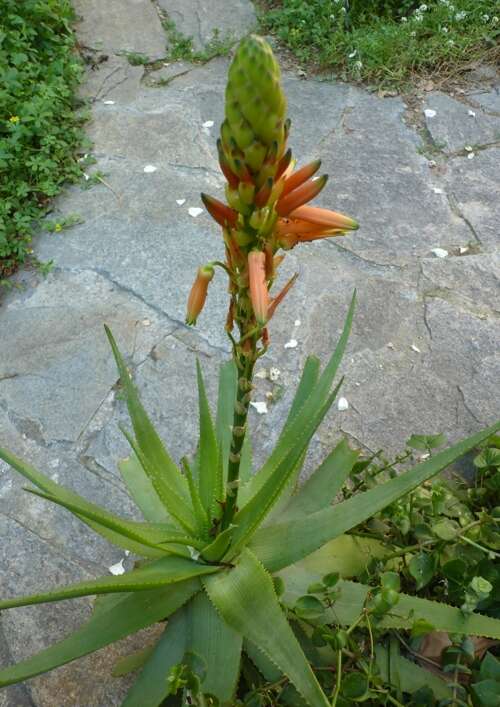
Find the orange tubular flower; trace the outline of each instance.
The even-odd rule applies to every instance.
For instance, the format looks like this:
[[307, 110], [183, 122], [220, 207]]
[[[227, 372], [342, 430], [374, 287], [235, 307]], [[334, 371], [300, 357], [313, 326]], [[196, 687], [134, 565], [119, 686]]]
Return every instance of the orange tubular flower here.
[[280, 218], [277, 223], [276, 232], [279, 243], [286, 249], [291, 248], [300, 242], [307, 242], [330, 236], [342, 235], [347, 232], [358, 228], [357, 222], [345, 215], [323, 208], [307, 206], [300, 206], [289, 213], [287, 218]]
[[269, 304], [269, 298], [268, 289], [266, 281], [266, 255], [263, 251], [252, 250], [248, 256], [250, 297], [254, 314], [258, 324], [262, 326], [266, 324]]
[[285, 182], [282, 194], [282, 198], [289, 193], [296, 189], [313, 176], [319, 169], [321, 165], [321, 160], [317, 159], [299, 169], [288, 177]]
[[276, 205], [276, 211], [281, 216], [285, 216], [295, 209], [301, 206], [317, 196], [325, 186], [328, 179], [328, 175], [324, 175], [318, 178], [309, 180], [302, 184], [291, 192], [284, 196], [282, 194]]
[[223, 227], [229, 226], [234, 227], [236, 224], [239, 213], [222, 202], [206, 194], [202, 193], [201, 198], [207, 210], [214, 220]]
[[214, 268], [210, 265], [206, 265], [199, 268], [197, 276], [190, 293], [187, 306], [186, 323], [189, 325], [194, 325], [198, 317], [204, 306], [206, 299], [209, 284], [214, 276]]

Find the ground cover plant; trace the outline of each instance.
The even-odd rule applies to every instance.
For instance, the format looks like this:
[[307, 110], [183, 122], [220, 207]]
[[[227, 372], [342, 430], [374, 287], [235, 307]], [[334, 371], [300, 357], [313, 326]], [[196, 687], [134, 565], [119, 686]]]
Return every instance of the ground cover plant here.
[[[93, 530], [138, 557], [134, 570], [25, 597], [0, 598], [0, 610], [97, 594], [91, 618], [72, 635], [28, 659], [0, 670], [0, 687], [25, 680], [76, 659], [155, 623], [164, 629], [154, 644], [117, 665], [116, 674], [139, 668], [137, 679], [123, 702], [124, 706], [192, 705], [277, 704], [277, 699], [318, 707], [367, 698], [369, 689], [395, 700], [380, 684], [373, 686], [375, 643], [369, 655], [369, 678], [359, 667], [364, 658], [352, 652], [358, 629], [407, 631], [422, 625], [451, 634], [500, 639], [500, 619], [473, 610], [489, 597], [486, 577], [472, 584], [462, 606], [450, 606], [405, 592], [397, 568], [370, 568], [371, 576], [356, 577], [366, 565], [365, 552], [351, 544], [346, 556], [359, 567], [341, 573], [336, 567], [352, 538], [347, 532], [378, 520], [384, 509], [397, 504], [460, 457], [490, 438], [500, 427], [499, 423], [433, 455], [436, 440], [424, 439], [427, 456], [400, 474], [373, 471], [374, 458], [366, 464], [342, 438], [304, 485], [298, 482], [310, 440], [330, 409], [343, 381], [335, 381], [355, 312], [354, 294], [337, 347], [323, 368], [316, 357], [307, 358], [289, 414], [273, 451], [261, 467], [254, 470], [247, 427], [254, 366], [270, 345], [269, 324], [277, 307], [295, 282], [295, 276], [276, 295], [270, 295], [285, 251], [319, 239], [338, 236], [358, 228], [355, 220], [343, 214], [307, 205], [327, 184], [327, 176], [318, 176], [319, 159], [298, 169], [287, 145], [290, 128], [278, 65], [267, 42], [253, 35], [241, 41], [229, 70], [224, 119], [218, 144], [220, 167], [226, 179], [227, 204], [207, 195], [201, 195], [207, 210], [222, 228], [226, 258], [201, 265], [188, 299], [186, 323], [194, 325], [202, 311], [215, 271], [230, 282], [226, 330], [233, 348], [232, 359], [221, 367], [215, 417], [207, 399], [201, 367], [197, 366], [199, 398], [199, 440], [186, 440], [186, 456], [176, 464], [157, 434], [140, 401], [139, 394], [111, 332], [107, 330], [133, 429], [122, 429], [131, 447], [131, 456], [119, 464], [122, 477], [145, 520], [123, 519], [55, 482], [3, 448], [0, 457], [32, 483], [29, 491], [70, 511]], [[376, 544], [385, 562], [399, 538], [363, 538]], [[258, 675], [263, 675], [270, 698], [253, 688]], [[349, 478], [354, 485], [341, 502], [333, 503]], [[376, 647], [382, 671], [388, 648], [382, 643]], [[357, 666], [344, 677], [347, 658]], [[485, 682], [493, 668], [488, 667], [477, 683]], [[319, 573], [314, 552], [322, 553]], [[276, 684], [288, 694], [275, 695]]]
[[500, 14], [496, 0], [430, 0], [424, 3], [413, 0], [280, 0], [264, 2], [261, 20], [264, 28], [274, 33], [304, 62], [311, 62], [323, 69], [331, 69], [341, 78], [401, 88], [409, 84], [418, 76], [444, 76], [457, 73], [476, 60], [499, 60]]
[[0, 200], [0, 283], [32, 254], [31, 242], [34, 229], [47, 210], [50, 199], [58, 193], [65, 181], [75, 181], [81, 177], [81, 169], [78, 164], [76, 154], [83, 138], [81, 130], [82, 116], [75, 106], [75, 91], [81, 75], [81, 66], [75, 49], [75, 38], [70, 26], [74, 16], [69, 0], [22, 0], [3, 0], [1, 7], [0, 42]]

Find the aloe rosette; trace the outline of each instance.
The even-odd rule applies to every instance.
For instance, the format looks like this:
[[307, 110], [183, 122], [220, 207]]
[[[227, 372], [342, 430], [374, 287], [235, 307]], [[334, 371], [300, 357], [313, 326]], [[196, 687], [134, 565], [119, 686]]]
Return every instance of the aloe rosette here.
[[[221, 366], [216, 415], [212, 415], [199, 365], [199, 440], [194, 458], [175, 463], [152, 425], [111, 332], [107, 330], [130, 415], [132, 430], [123, 430], [131, 446], [131, 456], [119, 463], [121, 475], [144, 520], [125, 520], [60, 485], [2, 448], [0, 456], [33, 484], [31, 492], [65, 508], [106, 539], [142, 559], [133, 570], [119, 576], [106, 576], [36, 595], [0, 600], [0, 610], [99, 594], [91, 618], [72, 635], [19, 664], [0, 669], [0, 687], [25, 680], [69, 662], [160, 621], [164, 630], [151, 647], [117, 666], [117, 674], [140, 667], [137, 679], [122, 703], [126, 707], [156, 707], [169, 698], [168, 704], [184, 704], [193, 684], [186, 679], [181, 697], [173, 696], [180, 684], [181, 667], [196, 657], [204, 666], [198, 677], [202, 693], [213, 697], [206, 704], [234, 705], [243, 652], [265, 673], [268, 667], [286, 678], [308, 706], [322, 707], [330, 704], [306, 658], [307, 642], [284, 610], [321, 574], [330, 571], [348, 531], [451, 464], [500, 428], [499, 422], [423, 462], [400, 476], [338, 504], [333, 504], [359, 455], [341, 440], [304, 485], [296, 484], [311, 438], [329, 410], [341, 385], [334, 382], [347, 342], [354, 311], [354, 297], [337, 347], [322, 371], [318, 358], [308, 357], [286, 422], [273, 451], [262, 467], [254, 471], [245, 427], [253, 364], [267, 344], [265, 331], [274, 300], [269, 295], [277, 249], [317, 237], [335, 234], [352, 227], [345, 217], [317, 209], [313, 217], [300, 200], [318, 188], [309, 182], [314, 165], [293, 173], [286, 147], [288, 127], [277, 65], [269, 47], [260, 38], [252, 37], [241, 42], [230, 70], [226, 118], [222, 127], [221, 166], [228, 179], [228, 206], [205, 198], [206, 205], [221, 223], [228, 256], [225, 266], [230, 278], [231, 305], [228, 329], [232, 336], [233, 319], [239, 330], [233, 360]], [[429, 620], [437, 630], [500, 638], [500, 621], [430, 601], [401, 595], [399, 605], [380, 621], [393, 628], [408, 628], [418, 618]], [[342, 581], [335, 609], [335, 621], [348, 626], [367, 601], [369, 588], [359, 583]], [[201, 267], [189, 301], [191, 321], [201, 311], [216, 263]], [[286, 594], [277, 597], [277, 576], [285, 580]], [[320, 570], [312, 553], [322, 549]]]

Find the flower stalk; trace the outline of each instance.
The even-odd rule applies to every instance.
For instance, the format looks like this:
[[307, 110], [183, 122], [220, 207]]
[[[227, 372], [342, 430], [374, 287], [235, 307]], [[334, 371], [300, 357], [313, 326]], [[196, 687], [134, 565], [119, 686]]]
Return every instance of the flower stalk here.
[[[294, 283], [296, 275], [283, 287], [277, 296], [271, 297], [270, 292], [278, 275], [278, 268], [285, 255], [277, 251], [286, 251], [300, 243], [331, 236], [338, 236], [357, 228], [356, 221], [344, 215], [305, 205], [322, 191], [329, 176], [316, 176], [322, 162], [318, 159], [294, 171], [295, 161], [287, 144], [291, 123], [286, 117], [286, 100], [281, 84], [280, 69], [269, 45], [261, 37], [251, 36], [241, 41], [230, 67], [225, 102], [225, 116], [217, 146], [221, 170], [227, 181], [225, 193], [227, 203], [202, 193], [202, 200], [208, 212], [221, 227], [226, 251], [225, 269], [228, 275], [230, 300], [225, 329], [231, 340], [238, 378], [225, 497], [219, 500], [223, 509], [221, 529], [229, 527], [237, 509], [241, 453], [246, 433], [254, 366], [259, 357], [265, 353], [269, 344], [268, 322]], [[208, 286], [207, 270], [199, 273], [193, 289], [198, 294], [189, 299], [187, 323], [194, 323], [204, 303]]]

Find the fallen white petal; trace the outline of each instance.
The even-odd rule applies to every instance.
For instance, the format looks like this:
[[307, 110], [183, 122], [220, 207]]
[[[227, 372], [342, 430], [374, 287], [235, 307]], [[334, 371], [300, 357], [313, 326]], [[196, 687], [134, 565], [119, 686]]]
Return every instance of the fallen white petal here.
[[349, 404], [346, 398], [345, 397], [341, 397], [338, 401], [337, 403], [337, 407], [339, 411], [344, 411], [348, 409], [349, 408]]
[[433, 192], [436, 194], [443, 194], [444, 192], [443, 188], [433, 187]]
[[83, 173], [83, 176], [86, 181], [88, 181], [90, 178], [88, 174], [87, 173]]
[[153, 165], [149, 164], [143, 168], [144, 173], [152, 173], [156, 171], [157, 171], [157, 167]]
[[468, 159], [473, 159], [475, 155], [474, 154], [473, 152], [470, 152], [467, 156]]
[[394, 344], [392, 342], [388, 342], [387, 345], [387, 347], [393, 350], [394, 350]]
[[469, 247], [459, 247], [459, 254], [463, 255], [464, 254], [469, 251]]
[[425, 109], [424, 112], [425, 116], [429, 118], [432, 118], [436, 116], [436, 111], [432, 109]]
[[186, 199], [184, 198], [182, 199], [176, 199], [176, 203], [180, 206], [182, 206], [186, 201]]
[[280, 370], [274, 367], [271, 367], [269, 371], [269, 379], [274, 382], [278, 380], [281, 374]]
[[203, 209], [198, 207], [190, 207], [188, 210], [189, 215], [194, 218], [198, 217], [203, 211]]
[[474, 151], [473, 150], [472, 146], [468, 145], [467, 145], [464, 147], [465, 151], [470, 152]]
[[267, 403], [264, 401], [258, 401], [254, 402], [251, 402], [250, 405], [252, 405], [255, 409], [258, 414], [265, 414], [268, 412]]
[[415, 345], [413, 343], [410, 348], [415, 352], [417, 353], [421, 353], [420, 349]]
[[114, 105], [115, 103], [115, 101], [111, 100], [107, 100], [103, 101], [103, 104], [106, 105]]
[[124, 559], [124, 558], [117, 563], [109, 567], [109, 572], [114, 575], [116, 576], [121, 575], [125, 573], [125, 569], [123, 565]]
[[299, 319], [295, 320], [294, 325], [295, 326], [297, 327], [301, 325], [301, 321], [302, 320]]
[[206, 121], [201, 125], [205, 128], [210, 128], [214, 126], [214, 121], [210, 120]]
[[130, 554], [130, 550], [125, 550], [125, 556], [127, 556], [127, 558]]
[[143, 326], [148, 327], [151, 325], [151, 321], [148, 319], [146, 318], [142, 320], [142, 322]]
[[268, 373], [266, 369], [261, 369], [255, 373], [255, 377], [261, 379], [265, 379], [268, 377]]
[[468, 115], [471, 117], [475, 117], [476, 115], [476, 113], [472, 110], [468, 110]]
[[449, 255], [448, 251], [442, 248], [436, 247], [438, 248], [431, 249], [431, 251], [436, 257], [440, 258], [444, 258], [448, 256]]
[[284, 344], [284, 348], [287, 349], [296, 348], [298, 344], [298, 341], [295, 339], [291, 339], [286, 343]]

